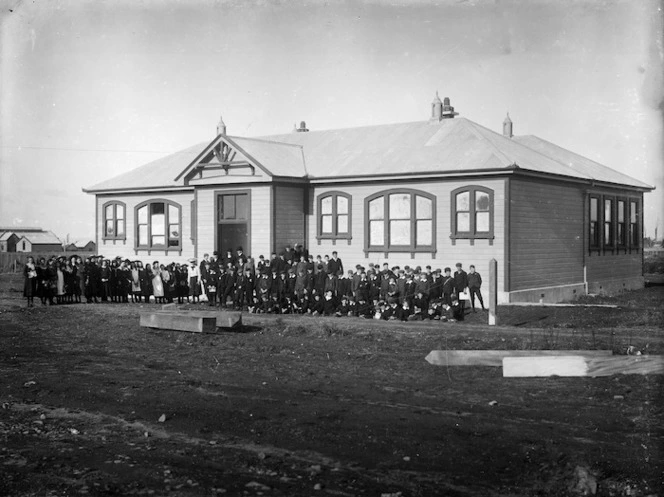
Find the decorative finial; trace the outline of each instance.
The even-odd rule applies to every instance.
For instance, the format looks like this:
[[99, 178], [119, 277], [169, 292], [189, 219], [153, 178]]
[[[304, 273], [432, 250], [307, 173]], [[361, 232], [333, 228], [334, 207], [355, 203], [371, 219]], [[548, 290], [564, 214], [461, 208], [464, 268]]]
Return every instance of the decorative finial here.
[[226, 135], [226, 126], [221, 115], [220, 114], [220, 119], [218, 124], [217, 127], [217, 135]]

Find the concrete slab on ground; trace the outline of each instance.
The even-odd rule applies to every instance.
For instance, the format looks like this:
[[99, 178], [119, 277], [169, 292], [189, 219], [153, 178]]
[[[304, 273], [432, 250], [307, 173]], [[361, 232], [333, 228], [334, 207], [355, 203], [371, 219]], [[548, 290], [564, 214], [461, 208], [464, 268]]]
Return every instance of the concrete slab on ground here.
[[572, 355], [591, 356], [612, 356], [612, 350], [504, 350], [433, 350], [425, 358], [431, 365], [450, 366], [485, 366], [502, 367], [504, 357], [510, 357], [551, 356], [568, 356]]
[[503, 377], [546, 377], [551, 376], [586, 377], [611, 376], [617, 374], [664, 374], [664, 356], [622, 356], [600, 357], [572, 356], [504, 357], [503, 362]]

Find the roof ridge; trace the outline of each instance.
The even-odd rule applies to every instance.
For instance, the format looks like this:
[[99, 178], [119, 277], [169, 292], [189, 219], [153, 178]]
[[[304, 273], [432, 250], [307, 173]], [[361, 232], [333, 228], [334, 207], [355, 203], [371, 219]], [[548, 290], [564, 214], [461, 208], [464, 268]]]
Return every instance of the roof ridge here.
[[[274, 140], [270, 140], [263, 138], [250, 137], [232, 136], [228, 136], [226, 137], [234, 140], [237, 139], [243, 140], [254, 141], [265, 143], [273, 144], [296, 147], [303, 149], [303, 146], [299, 144], [287, 143]], [[276, 136], [282, 136], [280, 135], [273, 135]]]
[[[326, 132], [353, 131], [369, 128], [396, 126], [419, 124], [429, 124], [429, 120], [425, 121], [418, 121], [400, 122], [376, 124], [369, 124], [360, 126], [340, 128], [323, 129], [311, 130], [305, 133], [309, 135]], [[296, 133], [277, 133], [279, 134], [267, 135], [263, 135], [257, 139], [267, 139], [271, 137], [288, 136]], [[270, 142], [274, 140], [266, 140]]]
[[462, 118], [464, 123], [466, 123], [466, 126], [470, 127], [472, 133], [476, 135], [479, 138], [489, 143], [497, 157], [501, 159], [506, 163], [505, 167], [509, 167], [516, 164], [515, 160], [510, 160], [494, 143], [485, 136], [480, 133], [475, 127], [479, 127], [486, 131], [488, 131], [498, 136], [502, 136], [495, 132], [473, 121], [463, 118]]

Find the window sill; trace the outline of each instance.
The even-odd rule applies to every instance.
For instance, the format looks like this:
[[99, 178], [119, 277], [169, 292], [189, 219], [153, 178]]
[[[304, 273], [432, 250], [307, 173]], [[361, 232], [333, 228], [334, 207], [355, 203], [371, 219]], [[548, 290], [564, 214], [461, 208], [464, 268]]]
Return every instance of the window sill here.
[[350, 245], [352, 240], [352, 235], [348, 234], [349, 235], [340, 235], [324, 234], [320, 234], [322, 235], [317, 235], [316, 240], [317, 238], [318, 245], [320, 245], [322, 240], [331, 240], [333, 245], [336, 245], [336, 242], [340, 240], [342, 241], [345, 240], [347, 241], [348, 245]]
[[452, 240], [452, 245], [456, 245], [456, 240], [470, 240], [470, 245], [474, 245], [475, 240], [489, 240], [489, 245], [493, 245], [494, 237], [493, 232], [485, 235], [481, 234], [462, 234], [450, 235], [450, 239]]

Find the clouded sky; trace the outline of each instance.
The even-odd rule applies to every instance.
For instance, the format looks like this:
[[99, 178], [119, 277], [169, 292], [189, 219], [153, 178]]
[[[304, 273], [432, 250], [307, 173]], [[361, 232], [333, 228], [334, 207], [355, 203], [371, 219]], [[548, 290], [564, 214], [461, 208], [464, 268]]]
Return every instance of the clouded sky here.
[[0, 225], [39, 226], [81, 242], [94, 236], [94, 199], [80, 190], [177, 150], [214, 137], [216, 124], [221, 113], [231, 135], [257, 136], [291, 131], [294, 123], [305, 119], [310, 130], [427, 120], [435, 90], [448, 97], [461, 115], [499, 132], [507, 110], [513, 120], [515, 133], [536, 135], [658, 187], [645, 197], [646, 233], [652, 236], [658, 220], [660, 237], [664, 231], [663, 102], [664, 92], [661, 6], [656, 0], [482, 1], [478, 0], [360, 1], [122, 1], [53, 0], [48, 2], [0, 0]]

